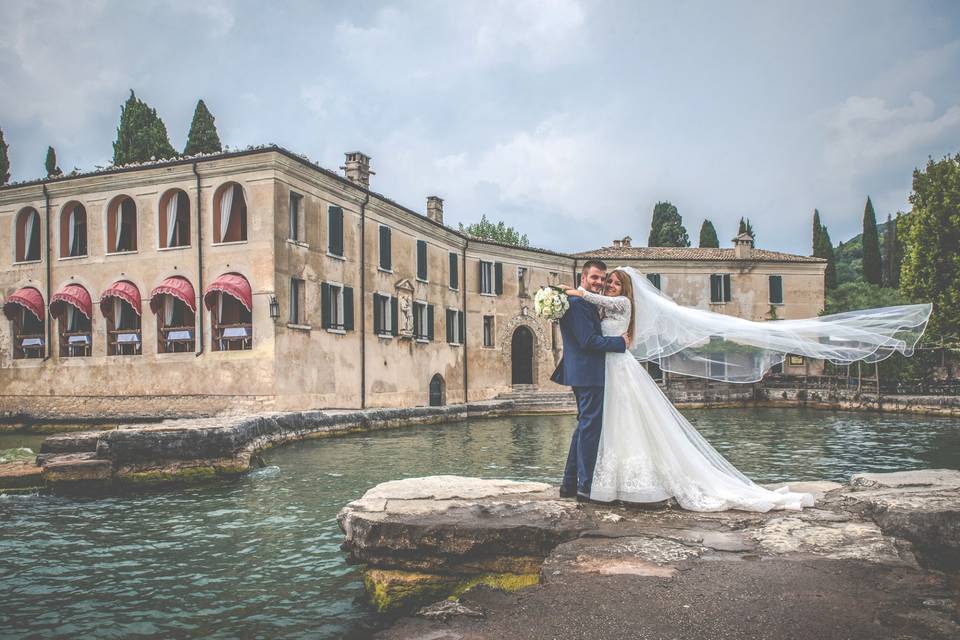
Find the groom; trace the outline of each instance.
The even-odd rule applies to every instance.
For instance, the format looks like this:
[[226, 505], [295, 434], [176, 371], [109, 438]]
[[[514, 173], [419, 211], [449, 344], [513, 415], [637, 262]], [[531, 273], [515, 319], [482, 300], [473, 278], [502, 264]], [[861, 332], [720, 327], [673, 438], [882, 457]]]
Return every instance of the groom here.
[[[578, 423], [573, 435], [560, 490], [561, 497], [577, 497], [577, 501], [588, 501], [601, 433], [605, 376], [605, 352], [625, 352], [626, 342], [623, 336], [603, 337], [597, 307], [578, 296], [570, 296], [570, 307], [559, 322], [563, 343], [563, 356], [551, 378], [553, 382], [572, 387], [578, 405]], [[582, 267], [580, 288], [598, 294], [602, 293], [607, 267], [601, 260], [587, 260]]]

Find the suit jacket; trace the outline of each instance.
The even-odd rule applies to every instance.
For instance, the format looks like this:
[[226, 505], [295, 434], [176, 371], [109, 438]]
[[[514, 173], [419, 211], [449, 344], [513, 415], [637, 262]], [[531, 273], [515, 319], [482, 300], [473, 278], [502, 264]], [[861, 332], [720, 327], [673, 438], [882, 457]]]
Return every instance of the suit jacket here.
[[605, 381], [605, 353], [610, 352], [622, 353], [627, 349], [623, 336], [603, 336], [601, 330], [601, 322], [595, 306], [576, 296], [571, 296], [569, 308], [559, 322], [563, 345], [563, 356], [551, 378], [552, 382], [573, 387], [594, 386], [603, 386]]

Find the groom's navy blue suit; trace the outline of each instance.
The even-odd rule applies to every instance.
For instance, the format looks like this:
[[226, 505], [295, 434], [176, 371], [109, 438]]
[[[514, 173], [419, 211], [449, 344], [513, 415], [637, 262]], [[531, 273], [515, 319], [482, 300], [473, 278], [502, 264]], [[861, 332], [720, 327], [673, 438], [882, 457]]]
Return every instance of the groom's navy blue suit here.
[[563, 356], [551, 379], [556, 383], [573, 387], [578, 407], [578, 423], [571, 442], [562, 485], [565, 490], [577, 490], [580, 494], [589, 495], [598, 449], [601, 432], [605, 375], [605, 352], [623, 352], [627, 349], [623, 336], [602, 336], [599, 314], [594, 306], [577, 296], [571, 296], [569, 309], [560, 320], [559, 324], [563, 342]]

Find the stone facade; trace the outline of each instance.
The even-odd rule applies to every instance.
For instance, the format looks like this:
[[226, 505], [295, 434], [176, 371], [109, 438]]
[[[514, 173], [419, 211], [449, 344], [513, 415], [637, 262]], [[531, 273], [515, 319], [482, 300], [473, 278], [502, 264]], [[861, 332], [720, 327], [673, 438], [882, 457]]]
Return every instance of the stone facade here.
[[[269, 147], [13, 185], [0, 189], [0, 296], [4, 302], [25, 286], [38, 290], [46, 308], [41, 345], [29, 359], [15, 349], [17, 322], [0, 321], [0, 412], [9, 417], [144, 415], [143, 407], [171, 406], [178, 415], [205, 415], [227, 411], [418, 406], [489, 399], [509, 390], [514, 383], [558, 390], [548, 379], [561, 355], [557, 328], [532, 314], [532, 293], [547, 283], [572, 282], [586, 254], [570, 255], [476, 240], [443, 225], [443, 200], [431, 195], [425, 216], [368, 190], [369, 157], [348, 153], [348, 179], [282, 149]], [[665, 291], [683, 304], [708, 305], [711, 273], [731, 273], [735, 298], [718, 310], [760, 320], [770, 309], [765, 293], [769, 274], [783, 275], [784, 300], [777, 317], [815, 316], [823, 306], [823, 263], [815, 259], [762, 252], [732, 260], [619, 255], [612, 251], [590, 252], [661, 275]], [[193, 285], [195, 313], [192, 350], [165, 354], [163, 309], [150, 310], [151, 291], [175, 275]], [[93, 301], [89, 355], [67, 356], [59, 322], [49, 311], [50, 298], [71, 284], [84, 286]], [[112, 315], [100, 311], [99, 297], [118, 280], [133, 283], [141, 295], [139, 354], [114, 356]], [[250, 335], [233, 342], [222, 339], [227, 322], [217, 300], [237, 301], [209, 288], [223, 274], [236, 274], [249, 285], [250, 310], [241, 322]], [[181, 207], [189, 205], [190, 232], [174, 247], [167, 247], [169, 199], [182, 191]], [[74, 202], [86, 210], [86, 251], [77, 256], [63, 255], [71, 237], [66, 230]], [[25, 251], [25, 222], [33, 209], [40, 240], [39, 256]], [[133, 250], [118, 250], [120, 225], [136, 220]], [[245, 238], [224, 232], [238, 221], [238, 201], [245, 203]], [[220, 209], [228, 189], [234, 194], [234, 212], [225, 218]], [[433, 330], [424, 330], [429, 308]]]

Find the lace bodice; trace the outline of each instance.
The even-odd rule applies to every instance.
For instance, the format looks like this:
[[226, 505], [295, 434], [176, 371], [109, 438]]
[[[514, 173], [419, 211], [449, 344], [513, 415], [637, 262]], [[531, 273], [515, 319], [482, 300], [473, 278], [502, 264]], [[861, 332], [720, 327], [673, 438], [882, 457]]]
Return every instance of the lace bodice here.
[[624, 334], [629, 327], [631, 308], [630, 300], [623, 296], [606, 296], [583, 290], [582, 295], [584, 300], [599, 307], [604, 311], [601, 323], [601, 329], [604, 336], [615, 336]]

